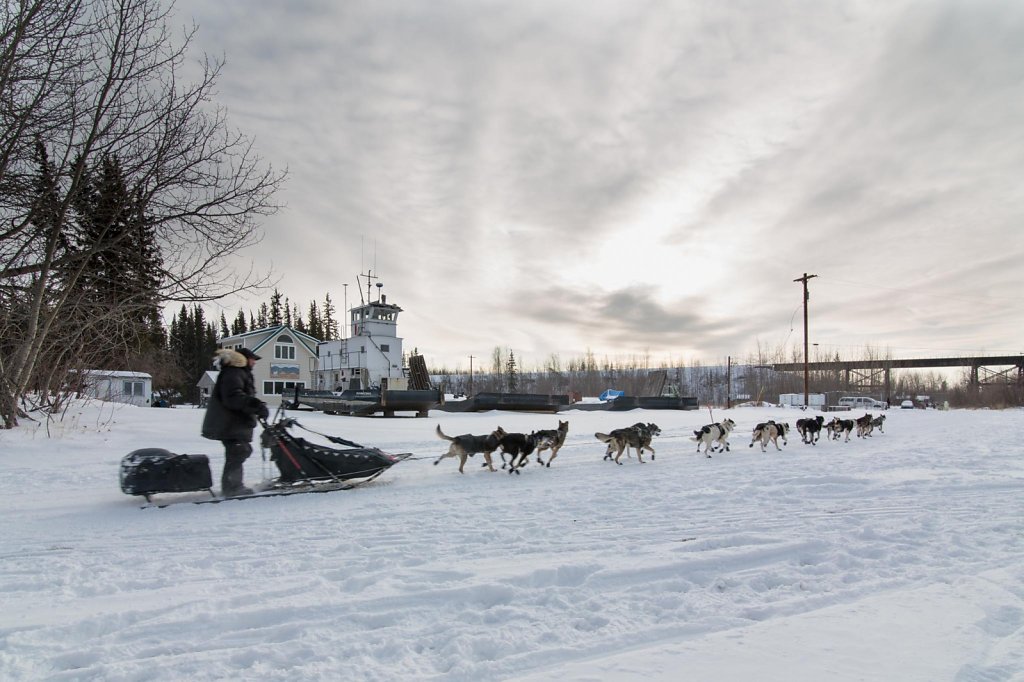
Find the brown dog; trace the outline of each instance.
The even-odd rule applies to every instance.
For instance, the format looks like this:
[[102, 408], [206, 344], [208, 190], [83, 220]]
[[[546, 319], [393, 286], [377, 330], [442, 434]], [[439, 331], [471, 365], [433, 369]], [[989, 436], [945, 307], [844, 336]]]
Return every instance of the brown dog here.
[[[531, 434], [535, 437], [537, 461], [540, 464], [550, 467], [558, 452], [564, 443], [568, 430], [569, 422], [559, 420], [559, 425], [557, 429], [551, 429], [536, 431]], [[541, 460], [541, 452], [547, 449], [551, 449], [551, 453], [546, 464]]]
[[458, 457], [460, 461], [459, 472], [464, 474], [464, 467], [468, 457], [481, 452], [485, 459], [485, 465], [490, 471], [494, 472], [491, 455], [499, 446], [500, 440], [505, 434], [504, 430], [499, 427], [488, 436], [465, 434], [454, 437], [445, 435], [438, 424], [436, 431], [439, 437], [450, 442], [449, 450], [438, 458], [434, 463], [436, 465], [443, 459], [447, 457]]

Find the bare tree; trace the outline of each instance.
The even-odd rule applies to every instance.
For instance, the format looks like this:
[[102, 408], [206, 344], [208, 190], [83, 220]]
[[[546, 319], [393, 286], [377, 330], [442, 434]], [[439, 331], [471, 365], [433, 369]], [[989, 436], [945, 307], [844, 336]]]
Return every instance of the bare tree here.
[[[160, 250], [159, 301], [210, 301], [255, 285], [266, 285], [266, 277], [250, 271], [236, 272], [229, 258], [241, 247], [258, 241], [257, 219], [277, 211], [273, 196], [285, 177], [258, 158], [249, 139], [228, 126], [223, 110], [211, 104], [222, 62], [205, 58], [193, 83], [182, 80], [183, 65], [195, 28], [173, 41], [168, 25], [173, 7], [153, 0], [16, 0], [0, 4], [0, 340], [0, 414], [7, 429], [17, 423], [17, 402], [38, 382], [41, 364], [70, 365], [66, 352], [56, 357], [45, 353], [71, 345], [60, 321], [84, 317], [69, 314], [81, 301], [76, 287], [90, 259], [101, 253], [130, 249], [125, 232], [99, 230], [88, 248], [76, 248], [67, 237], [75, 225], [74, 198], [82, 189], [87, 169], [106, 155], [119, 160], [133, 206], [141, 210]], [[110, 314], [125, 315], [124, 306]]]

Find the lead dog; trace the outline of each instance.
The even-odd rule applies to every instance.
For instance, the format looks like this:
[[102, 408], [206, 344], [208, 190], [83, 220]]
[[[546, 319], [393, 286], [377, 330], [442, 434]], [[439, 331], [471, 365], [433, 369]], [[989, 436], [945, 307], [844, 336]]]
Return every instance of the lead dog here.
[[700, 447], [703, 442], [705, 448], [704, 453], [709, 459], [711, 456], [709, 450], [713, 451], [721, 447], [724, 451], [729, 451], [728, 437], [730, 433], [736, 426], [734, 421], [729, 418], [725, 418], [722, 422], [705, 425], [700, 429], [693, 432], [696, 436], [690, 439], [697, 442], [697, 452], [700, 452]]
[[[559, 420], [559, 425], [557, 429], [551, 429], [535, 431], [532, 435], [535, 437], [536, 447], [537, 463], [550, 467], [552, 462], [557, 455], [559, 450], [564, 444], [568, 430], [569, 422]], [[550, 449], [551, 453], [546, 465], [541, 458], [541, 454], [545, 449]]]
[[752, 440], [749, 447], [753, 447], [755, 442], [760, 441], [762, 453], [766, 451], [766, 446], [770, 441], [774, 444], [778, 451], [782, 451], [778, 444], [778, 438], [781, 437], [784, 445], [789, 445], [786, 436], [790, 428], [788, 423], [776, 423], [773, 419], [767, 422], [761, 423], [755, 426], [752, 436]]
[[871, 429], [878, 428], [881, 433], [884, 433], [884, 429], [883, 427], [886, 417], [885, 415], [881, 415], [871, 420]]
[[444, 434], [438, 423], [436, 430], [437, 435], [441, 438], [450, 442], [449, 450], [438, 458], [434, 463], [435, 466], [443, 459], [447, 457], [458, 457], [460, 461], [459, 472], [464, 474], [464, 466], [468, 457], [481, 452], [485, 459], [485, 465], [491, 472], [495, 471], [492, 462], [491, 454], [499, 447], [499, 439], [506, 433], [500, 426], [489, 435], [479, 435], [465, 434], [454, 437]]

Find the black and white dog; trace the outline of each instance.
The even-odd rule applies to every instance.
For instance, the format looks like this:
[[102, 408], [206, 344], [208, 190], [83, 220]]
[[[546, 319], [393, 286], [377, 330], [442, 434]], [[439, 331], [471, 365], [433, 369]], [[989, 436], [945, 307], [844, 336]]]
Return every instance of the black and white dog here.
[[781, 436], [784, 445], [788, 444], [786, 436], [790, 428], [788, 423], [776, 423], [773, 419], [764, 423], [760, 423], [756, 425], [753, 431], [752, 440], [749, 447], [753, 447], [756, 442], [760, 441], [762, 453], [766, 451], [766, 446], [770, 441], [774, 444], [778, 451], [782, 451], [778, 444], [778, 440]]
[[694, 430], [694, 437], [690, 439], [697, 442], [697, 452], [700, 452], [700, 447], [703, 443], [705, 447], [704, 453], [710, 459], [710, 451], [721, 450], [726, 451], [730, 451], [728, 440], [729, 435], [736, 425], [729, 417], [720, 422], [706, 425], [697, 430]]
[[796, 427], [802, 438], [802, 443], [815, 445], [820, 436], [824, 421], [824, 417], [820, 415], [813, 418], [804, 418], [797, 420]]
[[501, 451], [503, 462], [506, 454], [511, 456], [508, 461], [509, 473], [520, 474], [519, 469], [528, 463], [530, 454], [534, 452], [537, 442], [536, 436], [532, 434], [514, 433], [503, 432], [497, 440]]
[[855, 420], [846, 419], [842, 419], [835, 417], [828, 425], [828, 430], [831, 435], [831, 440], [837, 440], [845, 434], [845, 438], [844, 442], [849, 442], [849, 438], [855, 427]]

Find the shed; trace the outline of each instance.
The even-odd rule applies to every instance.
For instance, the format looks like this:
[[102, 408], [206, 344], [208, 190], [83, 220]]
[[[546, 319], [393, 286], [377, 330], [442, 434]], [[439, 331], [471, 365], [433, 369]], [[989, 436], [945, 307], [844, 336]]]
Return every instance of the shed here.
[[84, 370], [85, 379], [83, 387], [84, 394], [92, 398], [141, 406], [149, 405], [152, 392], [152, 378], [150, 374], [141, 372], [106, 370]]
[[220, 371], [212, 370], [208, 370], [202, 375], [196, 385], [199, 390], [199, 407], [205, 407], [218, 377]]

